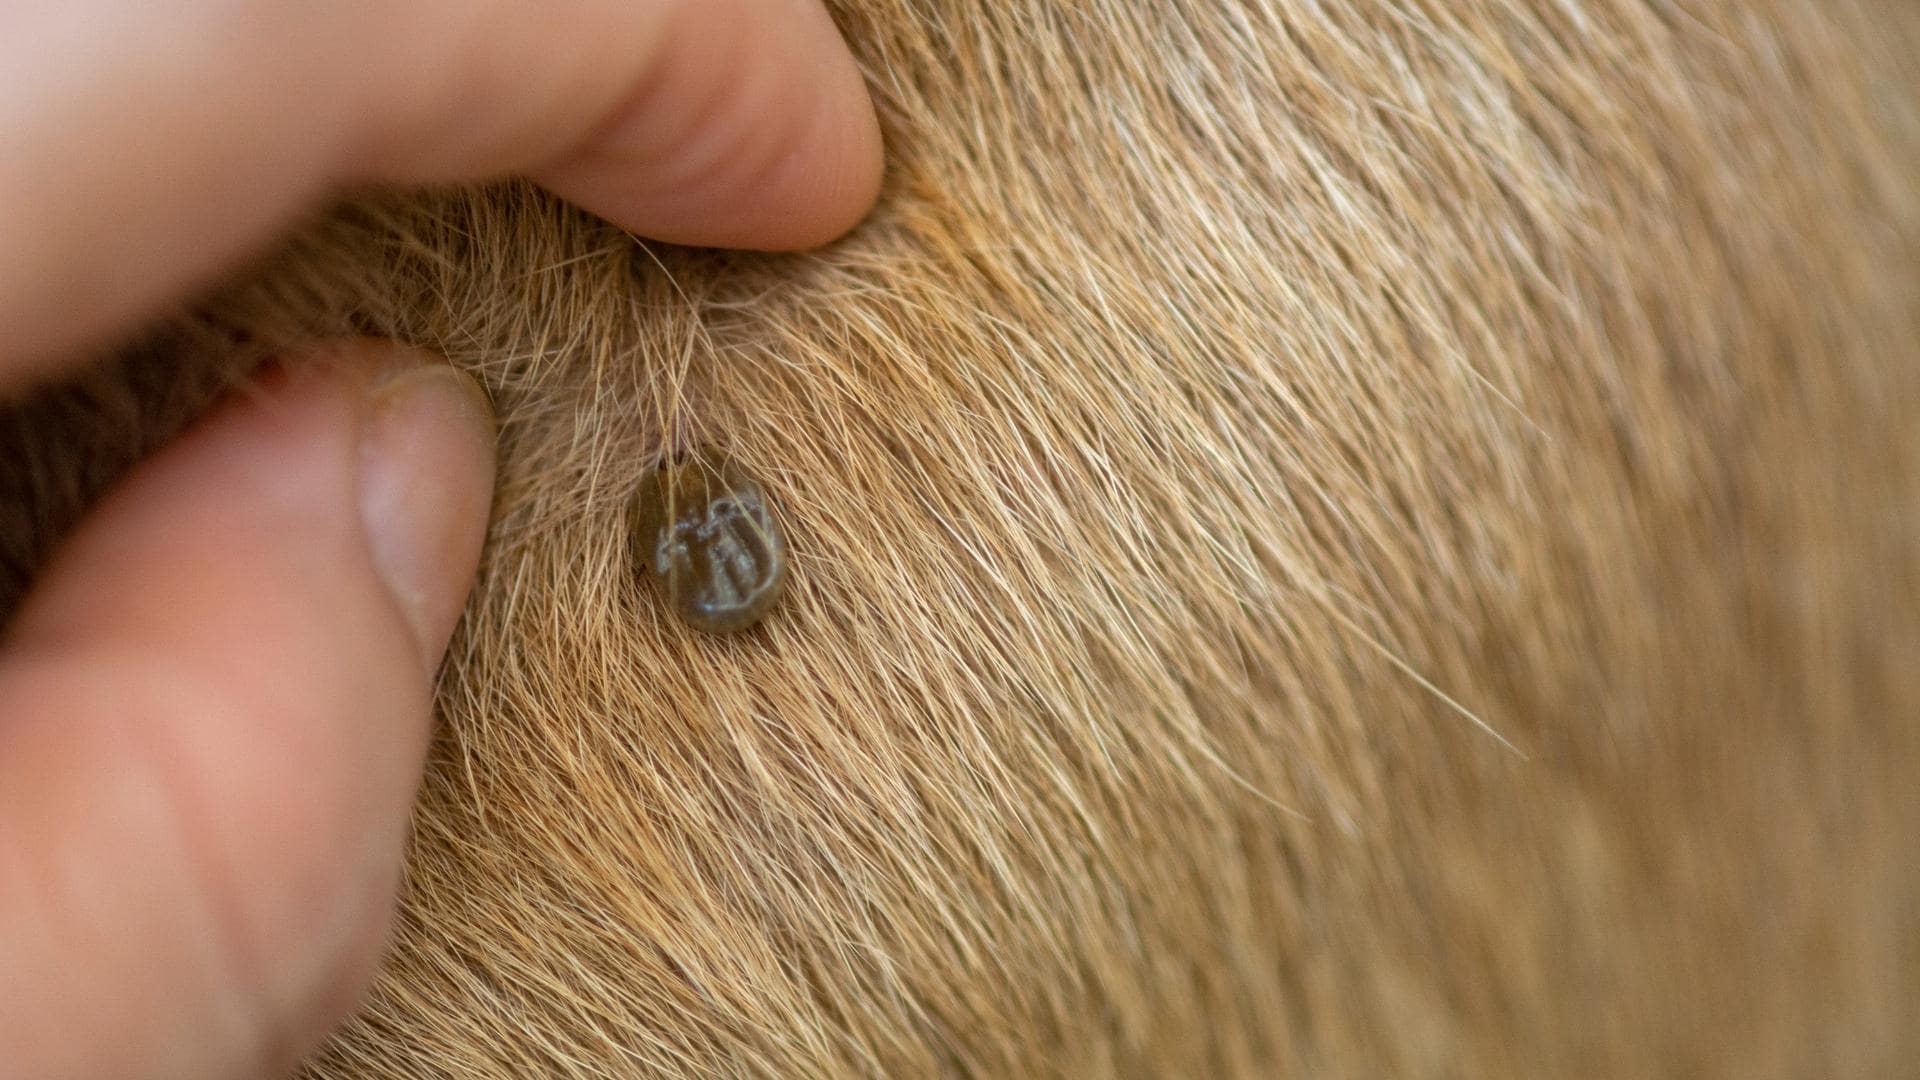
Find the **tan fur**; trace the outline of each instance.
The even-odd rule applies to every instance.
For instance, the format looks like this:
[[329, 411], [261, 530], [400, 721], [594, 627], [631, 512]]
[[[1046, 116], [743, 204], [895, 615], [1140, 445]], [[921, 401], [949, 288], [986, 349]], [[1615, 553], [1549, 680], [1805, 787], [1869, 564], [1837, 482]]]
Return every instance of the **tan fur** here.
[[[648, 249], [521, 186], [362, 202], [333, 214], [115, 374], [43, 403], [9, 434], [0, 556], [17, 582], [84, 496], [249, 357], [312, 330], [388, 333], [439, 348], [486, 380], [503, 415], [503, 477], [483, 579], [449, 661], [396, 949], [364, 1013], [309, 1066], [309, 1076], [1898, 1076], [1915, 1067], [1920, 986], [1920, 317], [1920, 9], [1905, 0], [851, 1], [837, 7], [883, 108], [891, 163], [882, 209], [852, 238], [808, 257]], [[673, 440], [724, 443], [781, 501], [793, 557], [789, 599], [761, 630], [723, 641], [686, 631], [636, 579], [623, 512], [646, 466]]]

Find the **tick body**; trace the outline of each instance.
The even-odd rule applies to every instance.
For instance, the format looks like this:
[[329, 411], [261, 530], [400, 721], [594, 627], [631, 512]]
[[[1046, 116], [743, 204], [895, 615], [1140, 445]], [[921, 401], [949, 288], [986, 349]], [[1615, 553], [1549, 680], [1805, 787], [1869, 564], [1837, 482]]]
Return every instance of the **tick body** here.
[[682, 620], [697, 629], [716, 634], [739, 631], [757, 623], [778, 600], [785, 580], [786, 547], [763, 488], [722, 453], [702, 451], [661, 465], [646, 477], [634, 508], [634, 537], [644, 569], [659, 581], [669, 604]]

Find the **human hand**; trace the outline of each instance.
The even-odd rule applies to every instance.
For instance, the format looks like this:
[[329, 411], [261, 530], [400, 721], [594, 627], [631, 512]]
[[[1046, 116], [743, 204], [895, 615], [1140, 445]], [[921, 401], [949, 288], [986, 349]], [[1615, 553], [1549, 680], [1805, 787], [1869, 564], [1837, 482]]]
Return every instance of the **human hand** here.
[[[286, 1069], [344, 1016], [372, 971], [385, 935], [429, 725], [431, 680], [476, 568], [492, 481], [491, 418], [472, 381], [413, 349], [364, 341], [331, 346], [333, 362], [278, 369], [133, 472], [58, 553], [0, 644], [0, 1077], [252, 1077]], [[780, 249], [821, 243], [850, 227], [874, 200], [880, 169], [878, 127], [854, 63], [817, 0], [593, 0], [541, 5], [494, 0], [290, 4], [240, 0], [29, 0], [0, 9], [0, 393], [17, 390], [264, 245], [287, 221], [342, 184], [438, 182], [518, 172], [636, 232], [678, 242]]]

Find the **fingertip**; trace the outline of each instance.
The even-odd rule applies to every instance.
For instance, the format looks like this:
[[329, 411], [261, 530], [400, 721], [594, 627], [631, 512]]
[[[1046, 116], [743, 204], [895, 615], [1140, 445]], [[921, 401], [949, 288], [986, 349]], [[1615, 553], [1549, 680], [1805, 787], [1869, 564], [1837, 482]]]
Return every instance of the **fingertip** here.
[[[432, 669], [463, 603], [477, 561], [491, 479], [490, 420], [472, 382], [419, 351], [357, 341], [278, 371], [235, 397], [129, 477], [62, 549], [11, 628], [0, 664], [0, 924], [30, 929], [0, 936], [0, 1044], [17, 1042], [23, 1075], [250, 1075], [285, 1066], [346, 1013], [371, 974], [388, 930], [412, 802], [429, 738]], [[84, 1034], [103, 1024], [128, 1033], [129, 1047], [87, 1044]]]
[[727, 0], [682, 5], [659, 25], [663, 40], [650, 67], [598, 128], [573, 150], [535, 171], [534, 177], [560, 195], [643, 236], [675, 243], [775, 251], [804, 250], [835, 240], [863, 220], [878, 198], [884, 171], [882, 137], [876, 112], [857, 63], [825, 8], [815, 0], [792, 3], [790, 19], [768, 19], [757, 5]]
[[488, 398], [473, 379], [444, 362], [429, 359], [383, 375], [373, 384], [360, 444], [360, 507], [375, 568], [405, 616], [426, 665], [437, 665], [461, 613], [479, 559], [493, 487], [496, 434]]

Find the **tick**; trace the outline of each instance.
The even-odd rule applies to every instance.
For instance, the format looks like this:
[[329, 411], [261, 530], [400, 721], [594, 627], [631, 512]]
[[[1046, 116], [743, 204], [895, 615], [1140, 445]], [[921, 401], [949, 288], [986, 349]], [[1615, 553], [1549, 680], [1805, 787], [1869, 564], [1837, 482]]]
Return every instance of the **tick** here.
[[758, 622], [777, 602], [785, 581], [786, 545], [762, 486], [722, 452], [704, 449], [657, 466], [643, 481], [633, 512], [634, 536], [644, 570], [659, 581], [670, 606], [689, 626], [718, 635], [742, 630]]

